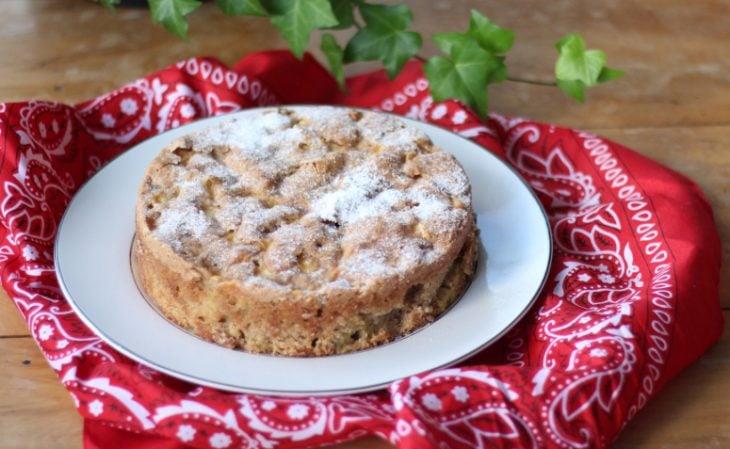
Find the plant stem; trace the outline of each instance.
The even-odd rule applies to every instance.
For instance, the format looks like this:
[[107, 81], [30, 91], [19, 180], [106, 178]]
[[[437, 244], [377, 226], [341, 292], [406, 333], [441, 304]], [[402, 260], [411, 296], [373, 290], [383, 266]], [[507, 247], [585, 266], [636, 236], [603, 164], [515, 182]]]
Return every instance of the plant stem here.
[[[516, 76], [509, 76], [505, 79], [512, 82], [516, 82], [530, 84], [543, 86], [556, 87], [557, 83], [553, 81], [549, 81], [530, 79], [520, 77]], [[416, 53], [413, 58], [424, 63], [427, 62], [427, 58], [424, 57]]]
[[536, 85], [545, 86], [556, 87], [557, 83], [553, 81], [549, 81], [529, 79], [524, 78], [515, 76], [507, 76], [506, 80], [513, 82], [516, 82]]

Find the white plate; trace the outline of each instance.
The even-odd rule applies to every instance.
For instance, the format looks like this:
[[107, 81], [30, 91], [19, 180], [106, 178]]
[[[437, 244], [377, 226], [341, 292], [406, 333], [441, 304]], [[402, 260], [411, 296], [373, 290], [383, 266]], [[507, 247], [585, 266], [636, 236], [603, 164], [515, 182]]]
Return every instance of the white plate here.
[[168, 142], [182, 135], [234, 117], [243, 118], [256, 111], [250, 109], [230, 115], [201, 120], [146, 140], [115, 159], [89, 180], [73, 198], [59, 227], [55, 249], [55, 266], [62, 291], [80, 318], [103, 339], [120, 352], [139, 362], [181, 379], [226, 390], [281, 395], [328, 395], [375, 390], [406, 376], [456, 363], [484, 348], [501, 336], [525, 314], [539, 294], [548, 272], [551, 255], [551, 240], [548, 223], [541, 205], [522, 179], [505, 163], [476, 144], [441, 128], [411, 120], [407, 121], [425, 131], [437, 145], [455, 155], [465, 169], [472, 183], [474, 205], [483, 248], [477, 272], [470, 287], [457, 304], [436, 321], [411, 335], [380, 347], [345, 355], [311, 358], [302, 358], [256, 355], [224, 348], [201, 340], [170, 323], [151, 307], [137, 289], [130, 267], [130, 246], [134, 231], [134, 209], [138, 186], [148, 164]]

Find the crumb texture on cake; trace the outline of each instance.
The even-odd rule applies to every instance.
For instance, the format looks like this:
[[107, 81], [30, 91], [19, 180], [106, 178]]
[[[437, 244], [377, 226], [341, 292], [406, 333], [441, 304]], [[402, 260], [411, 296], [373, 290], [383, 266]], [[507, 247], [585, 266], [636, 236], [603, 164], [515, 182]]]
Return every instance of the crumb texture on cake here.
[[434, 319], [458, 297], [470, 279], [476, 260], [476, 234], [469, 182], [463, 169], [451, 155], [434, 146], [425, 133], [389, 115], [330, 107], [301, 107], [264, 110], [240, 119], [230, 119], [171, 143], [151, 164], [141, 185], [137, 206], [137, 236], [133, 255], [142, 287], [168, 318], [203, 338], [248, 351], [289, 355], [319, 355], [343, 353], [386, 342], [413, 330]]

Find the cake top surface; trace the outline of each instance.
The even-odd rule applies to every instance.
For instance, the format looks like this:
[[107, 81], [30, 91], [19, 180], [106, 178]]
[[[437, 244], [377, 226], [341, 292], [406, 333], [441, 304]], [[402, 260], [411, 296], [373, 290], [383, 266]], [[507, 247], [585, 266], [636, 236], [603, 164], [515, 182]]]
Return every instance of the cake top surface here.
[[424, 132], [389, 115], [341, 108], [312, 106], [261, 110], [254, 115], [229, 120], [187, 136], [165, 148], [152, 163], [141, 188], [138, 208], [150, 233], [184, 259], [212, 275], [269, 288], [290, 290], [357, 289], [369, 284], [422, 274], [458, 251], [471, 222], [470, 186], [464, 170], [451, 155], [434, 146]]

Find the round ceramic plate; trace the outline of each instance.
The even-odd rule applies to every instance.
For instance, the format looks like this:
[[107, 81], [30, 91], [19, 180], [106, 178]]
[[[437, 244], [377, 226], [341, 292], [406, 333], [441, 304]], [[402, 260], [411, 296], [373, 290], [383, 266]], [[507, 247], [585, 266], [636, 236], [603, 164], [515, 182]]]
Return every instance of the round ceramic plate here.
[[505, 163], [476, 144], [441, 128], [411, 120], [406, 121], [426, 132], [437, 145], [454, 155], [464, 167], [472, 184], [473, 199], [482, 247], [477, 272], [469, 288], [456, 304], [433, 323], [399, 340], [371, 349], [345, 355], [305, 358], [259, 355], [229, 349], [201, 340], [167, 321], [145, 299], [137, 288], [130, 265], [130, 247], [134, 234], [134, 211], [138, 187], [147, 166], [165, 145], [177, 137], [234, 117], [242, 119], [256, 111], [246, 110], [230, 115], [206, 119], [170, 131], [145, 141], [116, 158], [88, 181], [73, 198], [59, 227], [55, 249], [55, 264], [61, 289], [80, 318], [103, 339], [120, 352], [139, 362], [181, 379], [226, 390], [277, 395], [328, 395], [376, 390], [400, 378], [456, 363], [484, 348], [501, 336], [525, 314], [539, 294], [548, 272], [551, 255], [551, 240], [548, 222], [541, 206], [524, 181]]

